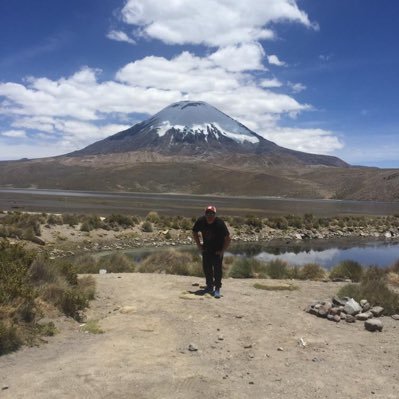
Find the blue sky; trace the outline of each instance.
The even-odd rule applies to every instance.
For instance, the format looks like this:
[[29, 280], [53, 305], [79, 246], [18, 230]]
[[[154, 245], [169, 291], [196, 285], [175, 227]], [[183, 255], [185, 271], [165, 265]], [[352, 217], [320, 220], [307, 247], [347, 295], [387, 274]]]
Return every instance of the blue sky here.
[[399, 2], [387, 0], [322, 0], [245, 0], [171, 0], [167, 2], [156, 0], [0, 0], [0, 160], [31, 158], [67, 153], [122, 130], [146, 118], [173, 102], [187, 99], [206, 101], [243, 123], [256, 132], [280, 145], [302, 151], [335, 155], [352, 164], [399, 168], [399, 52], [397, 47]]

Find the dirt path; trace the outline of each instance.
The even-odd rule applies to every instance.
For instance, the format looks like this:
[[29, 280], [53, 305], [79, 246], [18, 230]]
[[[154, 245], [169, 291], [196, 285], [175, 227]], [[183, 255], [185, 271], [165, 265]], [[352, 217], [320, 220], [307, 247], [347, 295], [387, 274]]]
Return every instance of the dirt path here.
[[[399, 397], [399, 346], [398, 342], [399, 322], [385, 317], [383, 333], [368, 333], [361, 322], [353, 324], [328, 322], [305, 313], [302, 309], [311, 301], [330, 297], [338, 289], [339, 283], [295, 282], [301, 288], [296, 291], [264, 291], [253, 288], [254, 280], [226, 280], [223, 289], [224, 297], [218, 300], [207, 296], [181, 295], [186, 290], [197, 290], [192, 284], [203, 280], [190, 277], [143, 274], [109, 274], [95, 276], [97, 283], [97, 297], [88, 313], [88, 319], [98, 321], [105, 334], [84, 333], [73, 321], [61, 320], [62, 332], [39, 347], [23, 349], [0, 359], [0, 398], [138, 398], [291, 398], [374, 398], [393, 399]], [[197, 345], [198, 351], [188, 351], [189, 344]], [[305, 348], [299, 344], [301, 338], [306, 342]]]

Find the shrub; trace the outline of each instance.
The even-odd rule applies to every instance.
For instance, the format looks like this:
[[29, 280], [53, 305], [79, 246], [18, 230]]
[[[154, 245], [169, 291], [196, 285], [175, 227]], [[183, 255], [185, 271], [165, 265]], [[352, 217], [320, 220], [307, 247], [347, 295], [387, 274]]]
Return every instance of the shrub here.
[[93, 256], [86, 254], [87, 255], [82, 255], [77, 257], [73, 260], [73, 264], [74, 264], [79, 274], [80, 273], [98, 273], [100, 268], [101, 268], [98, 264], [96, 260]]
[[319, 265], [318, 264], [308, 263], [310, 264], [306, 264], [300, 268], [299, 273], [299, 278], [303, 280], [320, 280], [324, 278], [326, 274], [325, 270]]
[[399, 274], [399, 258], [390, 268], [390, 270], [391, 272]]
[[47, 219], [47, 224], [52, 225], [62, 225], [64, 223], [63, 220], [62, 216], [53, 214], [50, 214]]
[[231, 267], [229, 272], [229, 276], [235, 278], [252, 278], [253, 276], [252, 265], [249, 259], [247, 258], [239, 258], [237, 259], [236, 259]]
[[289, 270], [287, 262], [284, 261], [279, 259], [275, 259], [267, 263], [266, 268], [266, 272], [269, 277], [273, 279], [282, 279], [289, 278]]
[[192, 275], [193, 270], [198, 272], [198, 267], [193, 267], [192, 263], [193, 263], [191, 255], [187, 253], [183, 252], [179, 252], [175, 250], [168, 250], [155, 253], [151, 255], [142, 262], [138, 269], [139, 272], [150, 273], [161, 273], [183, 275]]
[[341, 262], [330, 271], [330, 278], [333, 279], [337, 278], [341, 278], [345, 279], [346, 278], [350, 279], [355, 282], [359, 282], [362, 276], [363, 272], [363, 268], [358, 262], [350, 260], [346, 260]]
[[63, 215], [63, 223], [68, 225], [72, 227], [73, 227], [79, 224], [79, 218], [77, 215], [73, 214], [67, 214]]
[[146, 217], [146, 221], [150, 222], [151, 223], [158, 223], [160, 220], [160, 218], [157, 212], [152, 211], [148, 213]]
[[143, 232], [153, 232], [153, 226], [151, 222], [147, 221], [143, 223], [141, 228]]
[[120, 226], [124, 228], [128, 228], [134, 226], [134, 222], [131, 217], [123, 215], [117, 214], [112, 214], [112, 215], [108, 217], [104, 220], [104, 224], [105, 223], [111, 226], [111, 227]]
[[22, 344], [22, 340], [18, 336], [16, 327], [13, 325], [8, 325], [1, 321], [0, 322], [0, 355], [6, 354], [13, 351], [17, 350]]
[[117, 273], [128, 272], [134, 272], [135, 268], [134, 264], [126, 255], [116, 252], [112, 254], [101, 258], [98, 263], [99, 269], [105, 269], [109, 272]]
[[387, 282], [387, 275], [385, 270], [375, 267], [370, 267], [364, 274], [361, 280], [360, 284], [350, 284], [341, 288], [341, 289], [338, 293], [339, 296], [347, 296], [352, 297], [356, 300], [367, 299], [372, 306], [380, 306], [384, 308], [384, 315], [390, 315], [399, 312], [399, 294], [389, 289]]

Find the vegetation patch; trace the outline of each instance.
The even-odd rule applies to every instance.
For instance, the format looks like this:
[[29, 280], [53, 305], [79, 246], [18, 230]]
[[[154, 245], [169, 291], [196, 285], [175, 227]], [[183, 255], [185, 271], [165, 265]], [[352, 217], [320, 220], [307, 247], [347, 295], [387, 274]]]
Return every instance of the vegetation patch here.
[[46, 307], [57, 308], [65, 314], [78, 320], [81, 318], [81, 313], [88, 305], [89, 300], [94, 297], [94, 280], [78, 279], [74, 265], [64, 260], [60, 261], [52, 261], [42, 255], [38, 256], [34, 253], [26, 250], [20, 245], [13, 245], [3, 239], [0, 243], [0, 355], [16, 350], [23, 344], [35, 344], [39, 335], [52, 335], [56, 333], [55, 327], [52, 323], [40, 324], [40, 320], [45, 314]]
[[358, 262], [350, 260], [345, 260], [336, 266], [331, 270], [329, 275], [330, 279], [349, 279], [354, 282], [358, 282], [361, 280], [363, 272], [363, 268]]
[[341, 297], [351, 297], [359, 302], [363, 299], [367, 299], [371, 306], [380, 306], [384, 308], [384, 315], [391, 315], [399, 312], [399, 294], [391, 290], [388, 286], [388, 275], [386, 270], [376, 267], [370, 267], [364, 274], [359, 284], [350, 284], [346, 285], [340, 289], [337, 295]]
[[98, 320], [89, 320], [91, 321], [87, 321], [82, 327], [82, 331], [87, 332], [93, 334], [103, 334], [105, 331], [99, 327]]
[[281, 291], [285, 290], [292, 291], [297, 290], [300, 288], [299, 287], [293, 284], [270, 284], [260, 283], [256, 283], [252, 286], [257, 289], [265, 290], [270, 291]]

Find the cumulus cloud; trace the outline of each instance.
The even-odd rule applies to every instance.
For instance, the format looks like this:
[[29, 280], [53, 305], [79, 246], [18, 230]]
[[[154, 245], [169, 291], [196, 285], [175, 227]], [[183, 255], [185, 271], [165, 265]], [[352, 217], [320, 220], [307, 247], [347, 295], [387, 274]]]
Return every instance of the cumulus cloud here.
[[[157, 39], [169, 44], [199, 44], [207, 46], [208, 53], [200, 56], [192, 52], [184, 51], [170, 58], [154, 55], [133, 61], [121, 67], [112, 80], [102, 81], [100, 69], [84, 67], [70, 76], [54, 79], [29, 77], [22, 83], [0, 82], [0, 117], [9, 121], [8, 125], [1, 136], [0, 155], [3, 159], [18, 148], [24, 154], [35, 147], [34, 142], [45, 143], [48, 150], [32, 151], [37, 156], [54, 155], [71, 151], [127, 128], [136, 122], [137, 115], [151, 115], [173, 102], [184, 100], [201, 100], [210, 103], [256, 132], [282, 145], [299, 150], [323, 153], [330, 153], [342, 144], [332, 133], [318, 129], [309, 130], [283, 129], [277, 126], [282, 115], [294, 117], [304, 111], [311, 109], [311, 105], [301, 103], [289, 95], [272, 91], [284, 84], [271, 75], [263, 64], [265, 52], [259, 40], [275, 38], [274, 27], [276, 23], [295, 22], [309, 28], [318, 28], [309, 19], [305, 12], [299, 9], [295, 0], [248, 0], [244, 2], [233, 0], [216, 1], [212, 0], [183, 0], [168, 2], [153, 0], [127, 0], [121, 14], [124, 21], [135, 28], [135, 38]], [[121, 30], [111, 30], [106, 36], [112, 40], [134, 43], [133, 39]], [[286, 64], [275, 55], [270, 55], [266, 58], [270, 64], [281, 66]], [[294, 93], [304, 89], [304, 85], [287, 83]], [[16, 139], [26, 131], [24, 147]]]
[[25, 138], [26, 136], [26, 132], [22, 130], [6, 130], [8, 131], [0, 132], [0, 134], [1, 136], [13, 138]]
[[136, 44], [136, 41], [128, 36], [125, 32], [121, 31], [112, 30], [107, 34], [107, 38], [117, 41], [130, 43], [131, 44]]
[[122, 10], [122, 19], [128, 24], [134, 25], [140, 28], [139, 34], [153, 39], [157, 39], [169, 44], [202, 44], [219, 47], [257, 41], [264, 39], [271, 39], [276, 36], [270, 25], [274, 22], [286, 21], [299, 23], [307, 27], [316, 28], [316, 25], [311, 23], [306, 13], [299, 9], [295, 1], [291, 0], [265, 0], [261, 2], [257, 0], [248, 0], [244, 1], [230, 0], [219, 1], [211, 0], [183, 0], [168, 2], [156, 0], [128, 0]]
[[262, 135], [269, 140], [273, 141], [277, 144], [287, 148], [305, 152], [314, 153], [332, 154], [334, 151], [342, 149], [344, 145], [342, 141], [337, 137], [335, 136], [333, 132], [321, 129], [307, 129], [284, 127], [274, 127], [272, 130], [263, 130]]
[[279, 66], [285, 66], [286, 64], [285, 62], [278, 60], [280, 59], [276, 56], [278, 55], [269, 55], [267, 57], [269, 64]]

